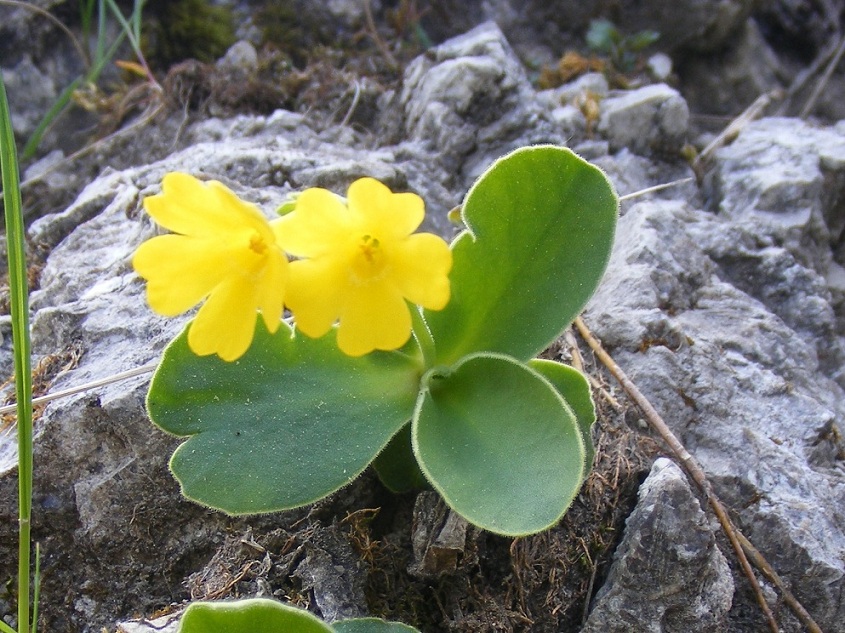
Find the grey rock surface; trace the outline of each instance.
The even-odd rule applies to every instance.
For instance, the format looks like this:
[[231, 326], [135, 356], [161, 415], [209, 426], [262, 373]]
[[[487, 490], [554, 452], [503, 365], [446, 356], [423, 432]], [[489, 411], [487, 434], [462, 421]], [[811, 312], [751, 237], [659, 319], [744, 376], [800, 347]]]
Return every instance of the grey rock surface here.
[[778, 56], [764, 38], [756, 22], [750, 18], [737, 31], [725, 51], [712, 55], [691, 55], [683, 59], [679, 71], [682, 92], [694, 110], [716, 114], [735, 114], [747, 107], [760, 95], [783, 88], [786, 72]]
[[30, 56], [24, 56], [17, 65], [4, 73], [4, 82], [9, 95], [10, 107], [15, 114], [12, 118], [12, 125], [14, 133], [19, 136], [25, 137], [32, 133], [36, 127], [43, 112], [47, 110], [55, 101], [61, 89], [57, 88], [52, 78], [43, 73], [33, 62]]
[[720, 215], [732, 219], [734, 237], [729, 241], [723, 236], [716, 237], [706, 246], [714, 260], [722, 266], [735, 286], [759, 300], [816, 350], [818, 362], [823, 371], [845, 386], [845, 351], [840, 337], [845, 323], [842, 307], [843, 297], [835, 283], [832, 288], [827, 279], [836, 276], [843, 262], [841, 245], [845, 220], [845, 197], [842, 192], [845, 179], [845, 126], [821, 129], [795, 119], [772, 118], [754, 123], [731, 145], [719, 150], [719, 163], [713, 178], [713, 201]]
[[465, 157], [484, 145], [499, 144], [515, 138], [537, 122], [539, 111], [534, 93], [523, 67], [513, 52], [502, 32], [495, 23], [488, 22], [436, 48], [431, 54], [418, 57], [406, 70], [401, 99], [405, 114], [405, 128], [408, 139], [422, 141], [427, 146], [459, 164]]
[[[825, 280], [826, 269], [836, 263], [841, 217], [842, 136], [839, 128], [815, 129], [797, 121], [765, 120], [755, 124], [718, 155], [711, 206], [718, 214], [708, 213], [682, 201], [639, 202], [625, 208], [608, 274], [586, 312], [587, 322], [711, 476], [720, 495], [738, 512], [741, 528], [792, 584], [795, 592], [825, 630], [842, 631], [845, 609], [841, 596], [845, 581], [845, 474], [839, 422], [845, 412], [841, 375], [842, 311]], [[783, 614], [784, 630], [799, 630], [788, 614]]]
[[601, 112], [597, 130], [607, 138], [613, 151], [626, 147], [639, 154], [651, 152], [677, 155], [686, 141], [689, 119], [689, 110], [685, 101], [677, 91], [664, 84], [655, 84], [638, 89], [608, 96], [601, 104]]
[[330, 623], [342, 619], [368, 616], [365, 597], [366, 573], [364, 564], [356, 555], [345, 533], [337, 525], [326, 529], [320, 530], [306, 546], [305, 558], [297, 565], [294, 575], [302, 581], [303, 591], [310, 592], [314, 597], [314, 602], [323, 619]]
[[539, 92], [537, 96], [546, 106], [551, 105], [552, 107], [572, 103], [586, 94], [591, 94], [599, 98], [607, 97], [609, 90], [608, 81], [604, 74], [596, 72], [589, 72], [557, 88]]
[[226, 53], [217, 63], [218, 68], [229, 72], [233, 77], [233, 79], [242, 79], [255, 73], [258, 69], [258, 54], [253, 44], [248, 41], [240, 40], [231, 46]]
[[732, 603], [734, 584], [727, 561], [717, 546], [713, 529], [680, 468], [667, 458], [655, 460], [651, 473], [640, 488], [638, 504], [627, 520], [623, 539], [617, 550], [607, 579], [597, 595], [582, 633], [646, 632], [663, 633], [694, 633], [721, 630]]

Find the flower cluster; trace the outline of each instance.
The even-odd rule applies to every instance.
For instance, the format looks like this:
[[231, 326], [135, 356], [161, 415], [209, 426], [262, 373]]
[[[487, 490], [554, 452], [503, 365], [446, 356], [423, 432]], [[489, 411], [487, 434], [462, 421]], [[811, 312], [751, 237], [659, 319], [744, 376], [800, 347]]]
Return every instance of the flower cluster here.
[[157, 236], [140, 245], [132, 261], [135, 269], [147, 282], [147, 298], [153, 310], [168, 317], [179, 314], [204, 301], [188, 331], [188, 346], [198, 355], [216, 354], [225, 361], [237, 360], [250, 346], [259, 314], [271, 334], [278, 330], [285, 305], [292, 312], [297, 330], [311, 337], [322, 337], [336, 325], [338, 347], [348, 355], [359, 356], [375, 350], [393, 350], [406, 344], [413, 325], [408, 302], [437, 311], [449, 301], [452, 254], [446, 242], [432, 233], [414, 233], [424, 218], [424, 202], [415, 193], [396, 193], [372, 178], [361, 178], [350, 185], [345, 200], [322, 188], [309, 188], [297, 196], [292, 212], [269, 222], [257, 207], [245, 202], [218, 181], [203, 182], [183, 173], [169, 173], [163, 178], [161, 194], [145, 198], [144, 207], [152, 218], [173, 234]]

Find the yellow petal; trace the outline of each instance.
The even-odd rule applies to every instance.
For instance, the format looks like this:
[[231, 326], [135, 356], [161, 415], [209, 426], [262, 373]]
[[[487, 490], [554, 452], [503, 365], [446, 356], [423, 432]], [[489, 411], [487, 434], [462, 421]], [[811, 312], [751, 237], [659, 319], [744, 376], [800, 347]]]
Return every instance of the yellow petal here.
[[452, 266], [452, 252], [444, 240], [434, 234], [422, 233], [412, 235], [397, 243], [390, 245], [389, 257], [391, 262], [391, 277], [403, 296], [411, 302], [433, 310], [440, 310], [448, 303], [450, 296], [450, 284], [448, 276]]
[[205, 303], [198, 312], [188, 331], [188, 344], [192, 351], [200, 356], [216, 354], [224, 361], [232, 361], [242, 356], [250, 346], [253, 338], [257, 315], [255, 290], [243, 277], [230, 276], [215, 288]]
[[296, 206], [294, 210], [283, 217], [273, 221], [272, 226], [277, 241], [287, 253], [300, 257], [319, 257], [337, 251], [340, 244], [345, 244], [354, 238], [347, 208], [339, 198], [327, 190], [319, 188], [309, 188], [302, 192], [296, 200]]
[[377, 282], [357, 287], [354, 293], [350, 293], [341, 313], [338, 329], [338, 345], [343, 352], [351, 356], [360, 356], [375, 350], [393, 350], [401, 347], [410, 339], [411, 327], [411, 317], [407, 304], [393, 285], [385, 282]]
[[165, 316], [173, 316], [185, 311], [197, 304], [213, 290], [229, 272], [232, 261], [232, 253], [215, 241], [176, 235], [156, 236], [142, 244], [136, 251], [132, 261], [133, 266], [140, 276], [147, 280], [147, 298], [152, 309]]
[[289, 263], [287, 259], [278, 248], [274, 246], [274, 250], [268, 257], [264, 268], [260, 274], [257, 289], [257, 304], [268, 330], [271, 334], [276, 332], [281, 322], [285, 290], [287, 284]]
[[144, 198], [144, 208], [158, 224], [176, 233], [199, 237], [209, 237], [243, 230], [248, 227], [266, 232], [267, 220], [255, 206], [240, 199], [230, 190], [221, 183], [214, 181], [204, 183], [187, 174], [174, 172], [165, 175], [162, 182], [162, 194]]
[[291, 262], [289, 269], [289, 277], [286, 293], [285, 302], [294, 315], [297, 329], [308, 336], [316, 338], [325, 334], [335, 322], [340, 314], [348, 283], [348, 273], [338, 261], [327, 257], [313, 260], [299, 260]]
[[362, 178], [352, 183], [347, 191], [349, 208], [353, 215], [362, 218], [369, 232], [383, 240], [398, 239], [406, 237], [418, 228], [424, 217], [424, 203], [421, 197], [412, 193], [393, 193], [387, 186], [372, 178]]

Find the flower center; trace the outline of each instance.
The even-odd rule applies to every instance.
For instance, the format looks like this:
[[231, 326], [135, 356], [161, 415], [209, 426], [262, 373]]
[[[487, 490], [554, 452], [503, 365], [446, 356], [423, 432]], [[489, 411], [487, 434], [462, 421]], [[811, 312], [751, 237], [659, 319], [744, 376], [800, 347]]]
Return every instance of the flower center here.
[[249, 249], [258, 255], [263, 255], [267, 250], [267, 245], [262, 236], [257, 232], [253, 232], [250, 236], [249, 243]]
[[384, 252], [378, 239], [368, 234], [362, 237], [358, 244], [358, 250], [354, 259], [353, 268], [355, 275], [362, 280], [369, 280], [379, 275], [384, 268]]
[[363, 256], [368, 263], [373, 264], [376, 258], [380, 253], [380, 243], [378, 239], [366, 234], [362, 239], [359, 248]]

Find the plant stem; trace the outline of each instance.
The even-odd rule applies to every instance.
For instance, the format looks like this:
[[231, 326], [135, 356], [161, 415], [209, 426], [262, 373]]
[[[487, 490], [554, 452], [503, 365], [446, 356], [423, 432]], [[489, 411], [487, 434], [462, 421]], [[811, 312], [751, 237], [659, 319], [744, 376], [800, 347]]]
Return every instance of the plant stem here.
[[422, 314], [422, 309], [415, 305], [409, 305], [412, 319], [412, 331], [421, 351], [425, 368], [430, 369], [434, 366], [435, 360], [435, 343], [427, 324]]
[[17, 402], [19, 515], [18, 608], [18, 633], [28, 633], [30, 629], [30, 548], [33, 464], [32, 447], [31, 363], [30, 352], [28, 292], [24, 244], [24, 233], [17, 154], [4, 83], [0, 73], [0, 166], [2, 170], [3, 195], [5, 211], [15, 374], [15, 386]]

